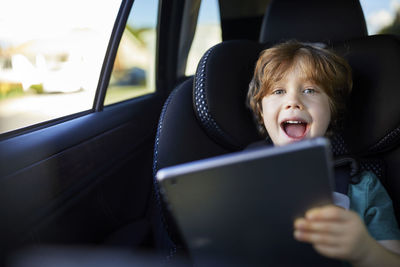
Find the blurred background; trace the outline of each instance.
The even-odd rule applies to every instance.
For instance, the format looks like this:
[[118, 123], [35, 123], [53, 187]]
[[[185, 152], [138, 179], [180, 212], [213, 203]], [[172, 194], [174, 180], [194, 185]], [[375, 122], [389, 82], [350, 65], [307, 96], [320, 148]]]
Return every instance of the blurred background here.
[[[111, 0], [100, 2], [93, 0], [35, 0], [7, 0], [0, 3], [0, 84], [0, 134], [83, 111], [90, 110], [92, 107], [104, 57], [115, 19], [122, 0]], [[136, 0], [133, 7], [119, 47], [104, 105], [109, 105], [142, 95], [154, 92], [155, 86], [154, 76], [156, 29], [156, 7], [159, 0]], [[196, 32], [187, 63], [185, 75], [192, 75], [202, 54], [210, 47], [221, 41], [221, 33], [218, 0], [202, 0]], [[361, 0], [367, 23], [369, 34], [384, 33], [400, 34], [400, 0]], [[49, 13], [50, 8], [59, 12]], [[95, 4], [97, 12], [92, 12]]]

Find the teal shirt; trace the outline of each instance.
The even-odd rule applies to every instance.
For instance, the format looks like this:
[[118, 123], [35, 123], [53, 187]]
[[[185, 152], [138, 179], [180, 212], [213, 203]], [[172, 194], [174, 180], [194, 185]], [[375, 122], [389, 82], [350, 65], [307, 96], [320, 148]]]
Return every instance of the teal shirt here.
[[391, 199], [383, 186], [375, 175], [371, 172], [363, 172], [360, 183], [356, 184], [350, 184], [348, 194], [350, 201], [350, 209], [358, 213], [364, 222], [371, 236], [376, 240], [400, 240], [400, 230], [395, 217]]

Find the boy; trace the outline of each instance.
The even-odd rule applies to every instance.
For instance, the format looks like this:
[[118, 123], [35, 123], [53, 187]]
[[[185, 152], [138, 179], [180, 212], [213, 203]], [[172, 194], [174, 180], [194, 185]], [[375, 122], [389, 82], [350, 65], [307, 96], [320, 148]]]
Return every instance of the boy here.
[[[290, 41], [265, 50], [261, 55], [257, 62], [254, 75], [249, 87], [248, 98], [248, 103], [254, 114], [261, 133], [270, 138], [274, 145], [283, 145], [308, 138], [331, 135], [334, 129], [338, 126], [345, 107], [345, 100], [352, 88], [351, 68], [345, 60], [332, 52], [315, 45], [301, 43], [294, 41]], [[311, 243], [318, 252], [325, 256], [348, 261], [354, 266], [400, 266], [400, 231], [395, 220], [390, 198], [377, 178], [371, 172], [363, 172], [359, 185], [349, 185], [350, 208], [355, 211], [348, 210], [332, 205], [324, 206], [307, 211], [304, 217], [297, 219], [294, 223], [294, 236], [296, 240]]]

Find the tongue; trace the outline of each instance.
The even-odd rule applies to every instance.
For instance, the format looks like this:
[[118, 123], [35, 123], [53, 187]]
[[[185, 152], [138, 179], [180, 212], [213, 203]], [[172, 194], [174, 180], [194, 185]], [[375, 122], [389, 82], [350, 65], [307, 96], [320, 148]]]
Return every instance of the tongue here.
[[288, 136], [294, 138], [299, 138], [303, 136], [306, 129], [306, 124], [287, 124], [285, 127], [285, 131]]

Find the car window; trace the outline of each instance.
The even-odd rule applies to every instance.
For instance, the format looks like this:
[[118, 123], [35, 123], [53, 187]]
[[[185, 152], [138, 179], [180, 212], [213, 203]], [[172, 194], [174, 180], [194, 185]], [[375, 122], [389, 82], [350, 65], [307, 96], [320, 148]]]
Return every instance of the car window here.
[[79, 112], [92, 109], [97, 85], [108, 43], [119, 8], [121, 0], [98, 1], [94, 0], [34, 0], [4, 0], [0, 4], [0, 133], [6, 132]]
[[104, 104], [107, 105], [151, 93], [155, 91], [155, 51], [158, 0], [135, 0], [132, 8], [119, 46], [114, 64], [110, 82], [107, 90]]
[[218, 0], [202, 0], [201, 3], [199, 12], [197, 25], [194, 38], [189, 53], [187, 61], [185, 75], [188, 76], [194, 74], [198, 63], [201, 57], [209, 48], [218, 43], [222, 41], [222, 37], [221, 28], [219, 7]]
[[382, 0], [378, 1], [374, 0], [360, 0], [361, 6], [362, 6], [367, 25], [369, 35], [378, 34], [393, 34], [400, 35], [400, 0]]

